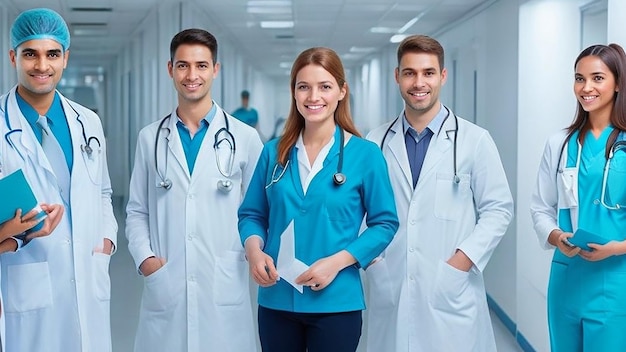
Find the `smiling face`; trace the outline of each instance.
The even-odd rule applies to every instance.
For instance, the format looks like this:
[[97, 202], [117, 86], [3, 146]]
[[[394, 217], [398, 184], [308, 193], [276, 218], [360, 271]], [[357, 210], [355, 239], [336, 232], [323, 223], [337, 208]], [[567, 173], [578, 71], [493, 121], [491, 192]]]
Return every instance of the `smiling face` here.
[[213, 59], [211, 51], [207, 46], [200, 44], [182, 44], [177, 48], [172, 61], [168, 62], [168, 71], [174, 82], [174, 86], [178, 93], [179, 103], [185, 102], [196, 103], [212, 99], [210, 93], [213, 81], [217, 76], [219, 69], [219, 63], [213, 64]]
[[618, 90], [614, 76], [608, 67], [598, 56], [590, 55], [579, 60], [576, 67], [574, 86], [574, 93], [578, 101], [583, 109], [588, 112], [590, 117], [601, 115], [608, 117], [611, 113], [614, 104], [615, 94]]
[[304, 118], [306, 124], [317, 124], [334, 123], [334, 114], [340, 100], [344, 98], [346, 94], [346, 90], [345, 85], [340, 86], [336, 79], [325, 69], [321, 66], [313, 64], [309, 64], [301, 69], [296, 75], [294, 91], [294, 97], [297, 109]]
[[48, 96], [53, 96], [57, 85], [61, 78], [64, 70], [66, 68], [69, 55], [69, 51], [63, 52], [62, 45], [51, 39], [37, 39], [24, 42], [15, 50], [10, 50], [9, 54], [11, 63], [17, 69], [18, 85], [18, 89], [21, 96], [30, 102], [30, 99], [38, 99]]
[[425, 115], [432, 118], [439, 108], [439, 94], [442, 86], [445, 84], [447, 73], [446, 69], [440, 69], [440, 64], [436, 55], [427, 53], [422, 53], [408, 52], [403, 55], [395, 72], [395, 79], [398, 84], [401, 95], [405, 103], [405, 110], [408, 119], [412, 116], [418, 118]]

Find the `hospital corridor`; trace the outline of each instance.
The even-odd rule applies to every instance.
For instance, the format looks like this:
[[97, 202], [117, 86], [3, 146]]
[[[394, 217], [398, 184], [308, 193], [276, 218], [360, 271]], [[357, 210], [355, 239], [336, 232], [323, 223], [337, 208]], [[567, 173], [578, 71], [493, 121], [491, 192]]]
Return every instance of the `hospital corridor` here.
[[[0, 13], [0, 188], [8, 175], [24, 177], [18, 192], [37, 200], [30, 215], [15, 216], [16, 200], [0, 193], [0, 233], [0, 352], [74, 352], [211, 351], [254, 352], [262, 349], [286, 352], [293, 346], [323, 352], [333, 343], [355, 352], [546, 352], [593, 351], [592, 341], [607, 341], [626, 314], [618, 294], [626, 264], [626, 237], [616, 231], [626, 220], [626, 189], [618, 178], [626, 164], [626, 109], [622, 109], [626, 69], [626, 0], [1, 0]], [[576, 324], [587, 325], [587, 314], [607, 310], [606, 330], [564, 342], [570, 303], [589, 298], [589, 304], [576, 304]], [[599, 289], [576, 286], [581, 273], [592, 275]], [[601, 351], [624, 352], [626, 339], [616, 338]], [[577, 241], [586, 233], [596, 242]]]

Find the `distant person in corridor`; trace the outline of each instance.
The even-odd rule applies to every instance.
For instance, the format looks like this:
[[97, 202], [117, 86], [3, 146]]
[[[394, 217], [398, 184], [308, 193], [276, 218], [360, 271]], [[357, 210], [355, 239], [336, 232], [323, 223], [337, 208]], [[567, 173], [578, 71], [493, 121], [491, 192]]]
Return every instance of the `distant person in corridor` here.
[[241, 91], [241, 106], [232, 113], [233, 116], [252, 127], [257, 128], [258, 126], [258, 114], [256, 109], [250, 107], [249, 103], [250, 97], [250, 93], [246, 90]]

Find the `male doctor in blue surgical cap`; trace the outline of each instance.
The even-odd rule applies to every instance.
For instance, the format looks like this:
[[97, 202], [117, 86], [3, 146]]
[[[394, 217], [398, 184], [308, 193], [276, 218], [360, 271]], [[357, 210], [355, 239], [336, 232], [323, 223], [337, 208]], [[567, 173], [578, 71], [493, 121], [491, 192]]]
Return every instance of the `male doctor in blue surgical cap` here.
[[49, 9], [32, 9], [19, 14], [11, 28], [9, 58], [17, 73], [18, 84], [0, 98], [0, 134], [7, 137], [0, 140], [1, 177], [19, 169], [23, 171], [39, 201], [54, 204], [62, 204], [57, 213], [51, 211], [47, 217], [58, 218], [58, 224], [49, 236], [26, 240], [15, 253], [3, 253], [0, 257], [2, 295], [4, 302], [2, 313], [6, 322], [5, 351], [52, 352], [98, 352], [111, 351], [110, 317], [110, 278], [108, 272], [110, 257], [115, 247], [117, 227], [111, 204], [111, 188], [106, 159], [106, 143], [99, 117], [92, 111], [62, 96], [56, 89], [68, 61], [70, 37], [67, 25], [59, 14]]

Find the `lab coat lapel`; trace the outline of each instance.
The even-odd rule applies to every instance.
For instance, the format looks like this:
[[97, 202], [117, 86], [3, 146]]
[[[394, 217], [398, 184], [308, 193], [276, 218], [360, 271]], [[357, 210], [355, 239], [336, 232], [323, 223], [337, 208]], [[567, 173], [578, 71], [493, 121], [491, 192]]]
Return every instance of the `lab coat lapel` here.
[[171, 116], [169, 120], [169, 125], [170, 133], [166, 137], [169, 151], [173, 154], [174, 158], [179, 165], [182, 170], [185, 170], [185, 174], [188, 182], [190, 178], [190, 175], [186, 160], [177, 126], [178, 118], [176, 112], [177, 111], [173, 111]]
[[[22, 114], [17, 103], [16, 94], [16, 87], [14, 87], [8, 98], [9, 100], [7, 107], [12, 130], [21, 129], [22, 133], [18, 133], [20, 143], [26, 152], [26, 157], [30, 158], [35, 165], [39, 165], [43, 168], [56, 179], [56, 177], [49, 162], [34, 133], [30, 125]], [[16, 146], [16, 148], [21, 148], [20, 146]]]
[[[69, 130], [73, 153], [74, 157], [73, 159], [75, 164], [80, 161], [83, 162], [82, 153], [82, 147], [85, 142], [81, 139], [73, 137], [75, 136], [82, 136], [83, 131], [83, 127], [78, 119], [81, 118], [69, 104], [66, 98], [59, 93]], [[82, 122], [83, 122], [86, 134], [89, 126], [85, 125], [88, 123], [83, 118]], [[76, 168], [71, 168], [73, 169], [69, 171], [72, 175], [72, 171]], [[96, 149], [94, 147], [94, 152]], [[92, 142], [96, 144], [98, 143]]]
[[[444, 161], [443, 155], [452, 147], [454, 138], [456, 120], [455, 120], [452, 110], [444, 122], [440, 132], [434, 136], [434, 140], [432, 140], [427, 151], [416, 188], [417, 190], [422, 183], [426, 182], [430, 176], [436, 169], [435, 166]], [[452, 163], [452, 157], [444, 159], [446, 163], [450, 160], [450, 171], [452, 174], [454, 166]]]
[[[190, 179], [190, 185], [192, 186], [198, 180], [206, 180], [208, 174], [209, 175], [218, 174], [220, 178], [225, 178], [220, 173], [218, 169], [215, 173], [210, 170], [211, 167], [217, 169], [216, 159], [216, 153], [214, 149], [215, 136], [217, 131], [225, 126], [222, 112], [218, 107], [215, 115], [206, 132], [199, 150], [194, 167], [194, 171]], [[228, 173], [227, 168], [229, 153], [225, 150], [228, 150], [227, 143], [223, 143], [221, 147], [221, 165], [224, 171]]]
[[391, 151], [398, 166], [401, 170], [407, 185], [412, 189], [412, 178], [411, 171], [408, 159], [408, 155], [406, 148], [402, 126], [404, 113], [402, 113], [389, 132], [388, 141], [388, 146]]

